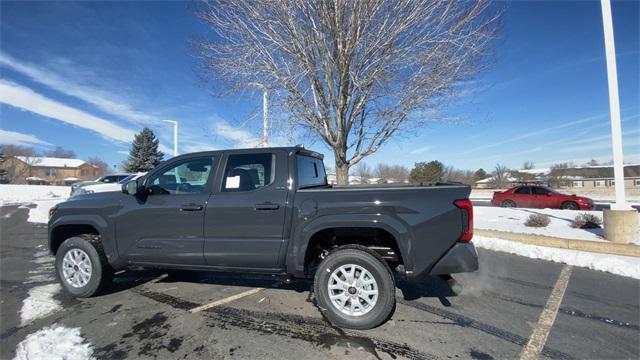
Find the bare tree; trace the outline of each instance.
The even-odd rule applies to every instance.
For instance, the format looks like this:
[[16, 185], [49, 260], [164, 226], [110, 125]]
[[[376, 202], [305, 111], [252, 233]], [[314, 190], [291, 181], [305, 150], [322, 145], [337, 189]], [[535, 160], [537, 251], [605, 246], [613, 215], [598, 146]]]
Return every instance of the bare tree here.
[[355, 166], [355, 175], [359, 177], [361, 182], [363, 183], [367, 183], [368, 181], [372, 176], [371, 177], [372, 172], [369, 166], [364, 162], [360, 162], [359, 164]]
[[399, 165], [390, 165], [382, 163], [379, 163], [376, 167], [374, 172], [375, 176], [379, 178], [383, 182], [404, 182], [408, 180], [410, 171], [407, 167]]
[[110, 170], [109, 166], [105, 161], [100, 158], [96, 156], [92, 157], [90, 157], [87, 161], [87, 163], [91, 164], [97, 167], [99, 170], [97, 175], [99, 176], [104, 175], [104, 174], [109, 172]]
[[222, 80], [228, 88], [239, 90], [251, 82], [259, 82], [271, 90], [275, 102], [284, 109], [294, 127], [299, 126], [314, 133], [333, 150], [338, 184], [347, 184], [349, 168], [376, 151], [389, 139], [403, 130], [434, 120], [432, 114], [449, 98], [462, 92], [474, 76], [489, 65], [488, 56], [492, 41], [497, 30], [501, 11], [487, 0], [471, 1], [425, 1], [403, 0], [340, 1], [290, 0], [275, 1], [259, 0], [206, 0], [197, 14], [213, 32], [212, 38], [195, 40], [196, 51], [203, 61], [204, 76], [216, 80]]
[[10, 144], [6, 145], [2, 144], [4, 145], [0, 145], [0, 151], [3, 155], [7, 157], [18, 156], [24, 156], [31, 157], [36, 156], [35, 150], [31, 147], [22, 146], [18, 145], [12, 145]]
[[536, 168], [533, 161], [525, 161], [522, 168], [524, 170], [528, 170]]
[[72, 150], [65, 149], [59, 146], [56, 147], [56, 148], [46, 153], [45, 156], [57, 158], [75, 158], [76, 156], [75, 152]]
[[510, 183], [509, 179], [510, 175], [509, 169], [505, 165], [497, 164], [494, 169], [492, 175], [490, 184], [495, 188], [504, 188], [508, 187]]
[[553, 187], [558, 187], [562, 186], [565, 181], [566, 181], [569, 174], [568, 170], [572, 165], [568, 163], [558, 163], [551, 166], [549, 175], [548, 180], [549, 184]]

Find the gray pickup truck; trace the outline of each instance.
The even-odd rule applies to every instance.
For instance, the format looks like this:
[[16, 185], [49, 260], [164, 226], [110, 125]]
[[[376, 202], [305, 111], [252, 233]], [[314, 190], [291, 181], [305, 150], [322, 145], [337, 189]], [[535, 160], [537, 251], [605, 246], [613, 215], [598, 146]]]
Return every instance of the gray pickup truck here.
[[473, 235], [473, 209], [469, 199], [470, 187], [457, 184], [415, 185], [385, 185], [342, 187], [328, 185], [321, 154], [298, 147], [287, 147], [201, 152], [179, 156], [162, 163], [143, 177], [123, 185], [122, 191], [79, 195], [50, 209], [49, 232], [49, 248], [56, 257], [56, 273], [65, 290], [78, 297], [91, 297], [109, 284], [116, 271], [134, 266], [138, 267], [264, 273], [301, 278], [313, 278], [315, 297], [319, 307], [333, 324], [346, 328], [367, 329], [380, 325], [390, 317], [395, 305], [395, 273], [417, 281], [428, 276], [475, 271], [478, 267], [477, 252], [470, 241]]

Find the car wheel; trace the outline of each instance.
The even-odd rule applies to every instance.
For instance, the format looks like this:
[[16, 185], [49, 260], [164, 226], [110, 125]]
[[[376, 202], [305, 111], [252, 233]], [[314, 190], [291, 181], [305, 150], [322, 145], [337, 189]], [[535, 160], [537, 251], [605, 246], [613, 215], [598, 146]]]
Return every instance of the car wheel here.
[[569, 201], [564, 203], [563, 203], [561, 207], [562, 209], [571, 210], [579, 210], [579, 208], [578, 204], [574, 202]]
[[511, 208], [516, 207], [516, 203], [514, 201], [510, 200], [506, 200], [501, 203], [501, 207], [506, 208]]
[[66, 291], [77, 297], [83, 298], [93, 296], [110, 284], [113, 277], [113, 270], [108, 263], [100, 242], [98, 236], [94, 235], [80, 235], [66, 240], [61, 244], [56, 254], [55, 268], [58, 279]]
[[345, 246], [332, 251], [322, 262], [318, 268], [315, 277], [314, 290], [318, 306], [326, 318], [333, 324], [339, 327], [354, 329], [370, 329], [378, 326], [387, 320], [395, 307], [395, 284], [392, 272], [384, 260], [364, 247], [358, 246]]

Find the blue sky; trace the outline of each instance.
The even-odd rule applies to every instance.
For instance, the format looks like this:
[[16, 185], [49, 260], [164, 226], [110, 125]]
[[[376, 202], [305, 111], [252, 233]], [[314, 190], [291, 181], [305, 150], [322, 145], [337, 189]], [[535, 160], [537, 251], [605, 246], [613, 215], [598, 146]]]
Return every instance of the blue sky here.
[[[57, 145], [74, 150], [80, 158], [99, 156], [114, 166], [125, 160], [132, 134], [147, 125], [157, 133], [166, 152], [172, 154], [172, 128], [162, 119], [174, 119], [180, 122], [180, 152], [258, 145], [261, 136], [260, 93], [250, 90], [231, 98], [214, 98], [195, 72], [198, 64], [189, 47], [189, 39], [195, 35], [206, 35], [206, 28], [193, 16], [193, 2], [3, 2], [1, 6], [0, 77], [0, 142], [33, 146], [43, 151]], [[573, 161], [579, 164], [594, 158], [603, 162], [611, 159], [609, 114], [600, 1], [530, 2], [512, 1], [506, 11], [504, 28], [497, 44], [495, 66], [475, 80], [464, 98], [454, 100], [444, 113], [452, 120], [434, 124], [392, 140], [377, 153], [364, 161], [371, 165], [382, 162], [412, 166], [414, 162], [435, 160], [464, 169], [492, 169], [497, 162], [518, 168], [525, 160], [533, 160], [539, 168], [556, 162]], [[614, 1], [613, 9], [623, 125], [623, 142], [626, 161], [640, 163], [640, 10], [638, 1]], [[301, 143], [328, 154], [327, 163], [332, 166], [332, 157], [321, 142], [280, 135], [273, 139], [277, 145]]]

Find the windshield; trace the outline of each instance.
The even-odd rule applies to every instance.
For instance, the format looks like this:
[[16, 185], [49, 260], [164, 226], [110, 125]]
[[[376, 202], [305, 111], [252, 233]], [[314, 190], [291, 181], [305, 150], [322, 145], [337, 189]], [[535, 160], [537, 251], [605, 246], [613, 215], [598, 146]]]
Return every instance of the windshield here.
[[132, 175], [130, 175], [126, 177], [118, 182], [120, 184], [125, 184], [131, 180], [138, 175], [134, 174]]

